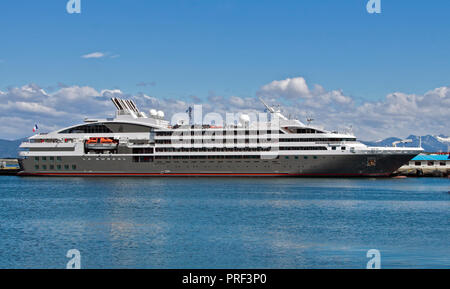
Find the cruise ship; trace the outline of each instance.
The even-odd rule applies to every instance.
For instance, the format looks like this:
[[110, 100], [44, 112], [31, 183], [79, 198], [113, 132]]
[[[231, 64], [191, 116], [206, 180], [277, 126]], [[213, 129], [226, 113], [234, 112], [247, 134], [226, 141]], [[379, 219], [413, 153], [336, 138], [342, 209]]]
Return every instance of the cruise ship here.
[[114, 117], [102, 119], [85, 119], [84, 123], [47, 133], [39, 133], [31, 137], [21, 144], [21, 176], [250, 176], [335, 177], [375, 177], [388, 176], [421, 152], [422, 148], [378, 147], [369, 147], [358, 141], [352, 133], [330, 131], [284, 116], [278, 108], [267, 105], [261, 98], [268, 116], [264, 121], [250, 121], [249, 115], [242, 115], [237, 122], [222, 125], [194, 124], [190, 121], [172, 124], [165, 120], [163, 112], [152, 109], [148, 114], [139, 110], [134, 101], [116, 98], [111, 99], [117, 110]]

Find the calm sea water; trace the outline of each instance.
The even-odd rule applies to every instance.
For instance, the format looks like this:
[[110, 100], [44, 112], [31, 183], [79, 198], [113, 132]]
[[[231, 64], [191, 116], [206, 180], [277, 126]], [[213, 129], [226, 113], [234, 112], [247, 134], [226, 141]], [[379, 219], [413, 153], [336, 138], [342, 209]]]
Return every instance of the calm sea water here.
[[64, 268], [69, 260], [66, 256], [67, 251], [74, 248], [81, 251], [81, 268], [365, 268], [368, 260], [365, 253], [370, 249], [378, 249], [381, 253], [381, 268], [450, 268], [450, 181], [445, 178], [375, 179], [308, 179], [286, 178], [25, 178], [0, 176], [0, 268]]

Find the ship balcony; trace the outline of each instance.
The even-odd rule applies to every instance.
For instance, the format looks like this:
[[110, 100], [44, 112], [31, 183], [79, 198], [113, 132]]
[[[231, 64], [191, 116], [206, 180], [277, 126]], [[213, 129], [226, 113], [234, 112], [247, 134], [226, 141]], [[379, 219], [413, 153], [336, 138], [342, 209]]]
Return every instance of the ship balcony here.
[[155, 147], [154, 143], [142, 144], [135, 144], [129, 143], [125, 146], [131, 148], [153, 148]]

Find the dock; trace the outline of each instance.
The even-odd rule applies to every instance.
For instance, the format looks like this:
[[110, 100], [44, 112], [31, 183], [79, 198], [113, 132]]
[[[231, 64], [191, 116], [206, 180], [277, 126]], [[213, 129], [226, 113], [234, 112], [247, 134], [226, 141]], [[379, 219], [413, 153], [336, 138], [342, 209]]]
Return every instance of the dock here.
[[450, 176], [450, 153], [441, 153], [429, 154], [425, 153], [417, 156], [411, 160], [392, 174], [395, 176], [426, 177], [446, 177]]
[[18, 159], [0, 159], [0, 175], [15, 175], [21, 170], [20, 165]]

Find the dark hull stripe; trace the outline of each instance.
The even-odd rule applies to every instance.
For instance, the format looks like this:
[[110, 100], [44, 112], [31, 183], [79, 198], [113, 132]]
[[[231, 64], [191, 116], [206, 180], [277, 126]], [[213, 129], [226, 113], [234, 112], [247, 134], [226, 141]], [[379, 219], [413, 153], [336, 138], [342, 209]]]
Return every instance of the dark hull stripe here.
[[25, 176], [266, 176], [270, 177], [281, 176], [303, 176], [334, 177], [386, 177], [390, 175], [389, 173], [361, 174], [351, 174], [329, 173], [322, 173], [300, 174], [278, 173], [25, 173], [23, 172], [18, 175]]

